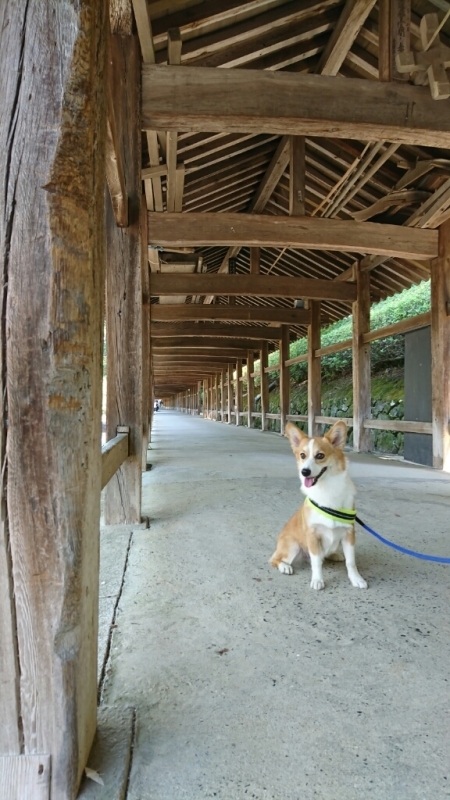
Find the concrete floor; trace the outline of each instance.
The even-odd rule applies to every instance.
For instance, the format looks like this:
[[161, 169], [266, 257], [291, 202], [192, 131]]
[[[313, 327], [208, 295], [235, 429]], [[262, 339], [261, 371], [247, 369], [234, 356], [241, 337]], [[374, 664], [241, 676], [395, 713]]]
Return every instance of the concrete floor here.
[[[357, 564], [370, 585], [367, 591], [352, 588], [341, 563], [325, 566], [326, 589], [320, 593], [309, 589], [309, 566], [300, 566], [291, 578], [268, 566], [280, 528], [300, 503], [299, 483], [288, 441], [274, 434], [221, 424], [164, 410], [155, 414], [152, 448], [148, 455], [154, 468], [143, 476], [143, 513], [150, 517], [151, 528], [106, 541], [107, 559], [123, 564], [129, 544], [128, 560], [116, 617], [103, 691], [104, 705], [137, 708], [136, 734], [127, 794], [128, 800], [247, 800], [359, 800], [366, 797], [387, 800], [435, 800], [450, 797], [449, 677], [450, 655], [449, 592], [450, 567], [422, 562], [389, 550], [360, 529], [357, 544]], [[381, 533], [408, 547], [430, 553], [450, 556], [450, 483], [447, 475], [396, 461], [350, 455], [351, 471], [358, 488], [358, 514]], [[109, 596], [107, 575], [102, 589]]]

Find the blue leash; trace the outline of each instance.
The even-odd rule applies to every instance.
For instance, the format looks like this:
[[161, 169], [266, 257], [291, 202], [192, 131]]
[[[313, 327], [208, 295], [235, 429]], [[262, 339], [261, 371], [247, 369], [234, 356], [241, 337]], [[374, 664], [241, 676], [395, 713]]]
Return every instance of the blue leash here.
[[446, 564], [450, 564], [450, 558], [442, 558], [417, 552], [403, 547], [390, 541], [379, 534], [363, 522], [357, 515], [354, 519], [367, 531], [384, 544], [404, 554], [423, 560]]

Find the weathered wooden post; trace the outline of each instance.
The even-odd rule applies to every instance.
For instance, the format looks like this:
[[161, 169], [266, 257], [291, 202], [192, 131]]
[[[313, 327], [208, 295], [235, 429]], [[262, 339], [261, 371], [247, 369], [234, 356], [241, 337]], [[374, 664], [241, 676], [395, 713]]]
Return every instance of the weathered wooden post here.
[[320, 302], [316, 301], [310, 301], [309, 305], [311, 317], [310, 325], [308, 327], [308, 436], [316, 436], [319, 432], [319, 426], [315, 421], [315, 417], [321, 415], [321, 359], [315, 355], [315, 351], [321, 347], [321, 335]]
[[236, 378], [235, 401], [235, 423], [238, 427], [241, 423], [241, 414], [243, 403], [242, 380], [242, 360], [238, 359], [236, 363]]
[[265, 370], [268, 365], [268, 343], [264, 340], [261, 344], [260, 357], [260, 368], [261, 374], [260, 378], [261, 384], [261, 430], [264, 431], [268, 429], [268, 421], [266, 416], [269, 411], [269, 383], [268, 374]]
[[247, 390], [248, 412], [248, 428], [254, 427], [254, 419], [252, 415], [254, 408], [254, 379], [253, 375], [254, 369], [254, 356], [253, 351], [248, 351], [247, 358]]
[[290, 367], [286, 366], [286, 362], [289, 358], [290, 353], [289, 350], [290, 334], [288, 325], [282, 325], [282, 330], [281, 339], [279, 344], [280, 358], [280, 434], [284, 435], [286, 423], [286, 417], [289, 412], [290, 404]]
[[106, 4], [97, 0], [57, 4], [53, 10], [39, 0], [23, 3], [3, 0], [0, 9], [0, 94], [3, 102], [0, 118], [0, 250], [2, 307], [1, 350], [1, 473], [2, 511], [0, 525], [0, 798], [74, 800], [96, 730], [98, 571], [101, 465], [102, 332], [104, 285], [104, 211], [106, 114]]
[[431, 336], [432, 358], [432, 403], [433, 443], [433, 467], [450, 472], [450, 435], [449, 431], [450, 413], [450, 219], [439, 228], [439, 256], [431, 265]]
[[370, 344], [363, 342], [363, 335], [370, 330], [370, 271], [362, 272], [358, 263], [357, 276], [357, 299], [353, 306], [353, 447], [356, 452], [366, 452], [370, 450], [371, 442], [370, 430], [364, 428], [364, 419], [371, 417], [371, 369]]
[[233, 365], [228, 363], [227, 378], [227, 406], [228, 412], [227, 421], [230, 425], [232, 421], [233, 403]]
[[128, 227], [117, 226], [109, 196], [106, 205], [107, 253], [107, 275], [106, 310], [107, 332], [107, 439], [114, 437], [118, 425], [130, 426], [130, 455], [105, 488], [105, 523], [141, 523], [142, 422], [143, 416], [142, 317], [141, 222], [142, 183], [141, 172], [140, 78], [141, 74], [141, 59], [138, 38], [120, 30], [110, 37], [111, 87], [116, 113], [117, 134], [119, 149], [123, 159], [125, 182], [128, 199]]

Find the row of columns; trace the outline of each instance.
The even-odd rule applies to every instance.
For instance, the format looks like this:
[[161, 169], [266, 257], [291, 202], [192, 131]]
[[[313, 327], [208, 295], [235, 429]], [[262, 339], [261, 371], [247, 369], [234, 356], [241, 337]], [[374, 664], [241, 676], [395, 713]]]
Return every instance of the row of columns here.
[[[431, 264], [431, 309], [433, 464], [436, 468], [450, 470], [450, 436], [449, 429], [450, 407], [450, 303], [447, 299], [450, 295], [450, 220], [441, 226], [439, 233], [439, 257]], [[255, 351], [249, 351], [246, 359], [239, 359], [225, 370], [204, 380], [203, 387], [177, 396], [175, 407], [188, 412], [199, 414], [202, 409], [204, 418], [240, 425], [246, 415], [248, 427], [254, 427], [255, 416], [261, 416], [261, 430], [267, 430], [269, 416], [268, 353], [267, 341], [259, 344], [261, 391], [261, 412], [255, 412], [254, 363]], [[352, 309], [353, 321], [353, 449], [358, 452], [368, 452], [371, 448], [371, 432], [363, 423], [371, 417], [371, 369], [370, 344], [364, 342], [364, 335], [370, 331], [370, 272], [356, 268], [357, 297]], [[310, 321], [308, 328], [307, 362], [308, 366], [308, 410], [302, 421], [306, 422], [309, 436], [318, 435], [323, 427], [318, 420], [321, 416], [321, 357], [317, 353], [321, 346], [321, 305], [319, 301], [309, 301]], [[281, 339], [279, 343], [280, 433], [284, 434], [286, 423], [290, 415], [289, 326], [283, 324]], [[242, 409], [242, 383], [247, 381], [247, 412]], [[247, 376], [243, 380], [242, 373], [243, 360], [247, 367]]]

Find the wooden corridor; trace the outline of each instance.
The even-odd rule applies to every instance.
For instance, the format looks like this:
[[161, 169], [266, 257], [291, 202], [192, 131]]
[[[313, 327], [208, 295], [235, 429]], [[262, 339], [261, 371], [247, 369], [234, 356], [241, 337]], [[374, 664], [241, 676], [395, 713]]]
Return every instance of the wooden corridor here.
[[[431, 324], [433, 417], [420, 430], [432, 436], [434, 467], [450, 472], [450, 95], [449, 70], [450, 18], [439, 0], [85, 0], [75, 4], [64, 0], [5, 0], [0, 5], [0, 130], [1, 396], [0, 643], [0, 797], [4, 800], [75, 800], [96, 729], [100, 494], [105, 486], [105, 523], [142, 526], [142, 473], [146, 468], [154, 397], [169, 405], [236, 423], [242, 422], [242, 369], [247, 365], [248, 425], [254, 421], [254, 355], [262, 360], [263, 430], [268, 421], [267, 355], [279, 349], [280, 431], [289, 417], [289, 343], [304, 335], [308, 341], [308, 428], [311, 434], [333, 419], [321, 417], [321, 356], [320, 327], [353, 313], [354, 448], [358, 453], [370, 450], [370, 343], [375, 337]], [[432, 288], [431, 314], [379, 332], [370, 331], [370, 304], [428, 278]], [[101, 454], [101, 426], [104, 411], [108, 444]], [[403, 430], [418, 431], [415, 421], [405, 420]], [[107, 386], [104, 410], [101, 380], [106, 372]]]

